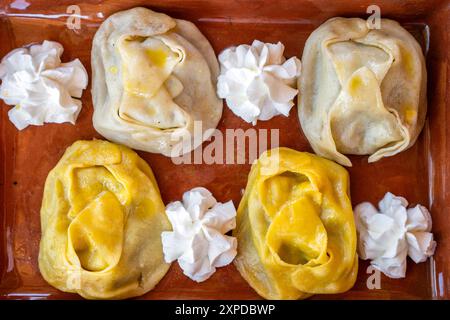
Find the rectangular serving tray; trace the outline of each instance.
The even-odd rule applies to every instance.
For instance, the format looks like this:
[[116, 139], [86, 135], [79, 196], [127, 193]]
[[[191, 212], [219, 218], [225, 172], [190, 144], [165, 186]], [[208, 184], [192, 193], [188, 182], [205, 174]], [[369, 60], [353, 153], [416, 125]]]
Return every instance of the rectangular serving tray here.
[[[301, 57], [304, 44], [310, 33], [328, 18], [338, 16], [367, 18], [366, 8], [373, 3], [380, 7], [382, 17], [396, 19], [416, 37], [426, 54], [428, 74], [428, 116], [424, 129], [415, 145], [399, 155], [368, 164], [367, 157], [351, 157], [354, 166], [349, 169], [351, 180], [351, 197], [354, 205], [363, 201], [377, 202], [387, 191], [404, 196], [413, 204], [420, 203], [430, 207], [433, 219], [433, 231], [438, 245], [434, 258], [417, 265], [409, 259], [406, 279], [396, 280], [381, 276], [380, 289], [369, 289], [371, 272], [367, 273], [368, 263], [361, 260], [357, 282], [351, 291], [337, 295], [317, 295], [311, 299], [450, 299], [450, 132], [450, 94], [449, 43], [450, 2], [446, 0], [393, 1], [389, 0], [365, 1], [327, 0], [265, 0], [248, 1], [230, 0], [201, 1], [185, 0], [143, 1], [80, 1], [80, 29], [71, 30], [66, 25], [74, 1], [0, 0], [0, 57], [17, 47], [46, 39], [60, 42], [64, 47], [63, 61], [79, 58], [90, 72], [90, 52], [92, 38], [101, 22], [112, 13], [140, 5], [195, 23], [209, 40], [217, 54], [229, 46], [252, 42], [255, 38], [267, 42], [281, 41], [286, 46], [285, 55]], [[37, 263], [40, 234], [40, 208], [44, 182], [50, 169], [54, 167], [66, 148], [76, 140], [99, 138], [92, 125], [92, 106], [90, 88], [83, 93], [83, 108], [76, 124], [48, 124], [19, 131], [9, 122], [7, 113], [10, 107], [0, 102], [0, 299], [79, 299], [78, 295], [61, 292], [47, 284], [40, 275]], [[184, 191], [197, 186], [207, 187], [221, 201], [232, 199], [237, 207], [251, 165], [174, 165], [170, 159], [160, 155], [138, 152], [153, 168], [164, 203], [179, 199]], [[207, 281], [197, 284], [183, 275], [175, 262], [168, 273], [155, 289], [140, 298], [145, 299], [258, 299], [259, 297], [242, 278], [233, 265], [221, 268]], [[280, 145], [303, 151], [312, 151], [300, 128], [295, 106], [288, 117], [280, 116], [266, 122], [258, 122], [257, 128], [280, 129]], [[223, 132], [228, 128], [252, 128], [225, 107], [218, 129]]]

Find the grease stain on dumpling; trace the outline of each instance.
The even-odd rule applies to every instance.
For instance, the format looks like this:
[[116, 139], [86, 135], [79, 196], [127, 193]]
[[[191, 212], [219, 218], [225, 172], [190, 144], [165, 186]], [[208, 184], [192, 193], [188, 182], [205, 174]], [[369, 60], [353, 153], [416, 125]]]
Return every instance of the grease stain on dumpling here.
[[158, 49], [149, 49], [151, 48], [147, 49], [146, 48], [145, 52], [147, 56], [152, 63], [153, 64], [158, 67], [161, 67], [165, 65], [168, 55], [167, 56], [167, 51], [160, 48]]

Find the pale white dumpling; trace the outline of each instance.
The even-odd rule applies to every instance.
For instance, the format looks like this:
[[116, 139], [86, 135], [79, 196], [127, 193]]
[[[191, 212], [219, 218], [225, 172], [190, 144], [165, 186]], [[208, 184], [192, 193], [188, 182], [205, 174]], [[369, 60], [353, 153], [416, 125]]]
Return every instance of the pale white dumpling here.
[[[192, 150], [209, 137], [220, 120], [223, 104], [216, 94], [216, 81], [219, 71], [218, 63], [214, 52], [208, 41], [192, 23], [182, 20], [173, 19], [165, 14], [157, 13], [145, 8], [140, 7], [112, 14], [101, 26], [94, 37], [92, 53], [93, 85], [92, 91], [94, 107], [93, 123], [96, 130], [108, 139], [128, 146], [135, 149], [172, 156], [178, 156]], [[200, 129], [194, 130], [195, 121]]]
[[426, 101], [426, 71], [424, 57], [420, 46], [411, 34], [393, 20], [381, 19], [381, 29], [370, 29], [364, 20], [357, 18], [333, 18], [323, 24], [311, 34], [306, 43], [302, 59], [303, 71], [299, 81], [300, 94], [298, 112], [303, 131], [316, 153], [350, 167], [352, 162], [343, 154], [369, 155], [368, 162], [373, 162], [385, 157], [394, 155], [408, 148], [414, 144], [424, 124], [427, 106]]

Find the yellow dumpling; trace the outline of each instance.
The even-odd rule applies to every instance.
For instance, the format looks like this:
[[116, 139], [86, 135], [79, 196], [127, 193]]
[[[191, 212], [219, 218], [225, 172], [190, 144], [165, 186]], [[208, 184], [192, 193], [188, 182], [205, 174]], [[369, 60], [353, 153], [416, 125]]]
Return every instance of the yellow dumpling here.
[[411, 147], [417, 139], [424, 125], [427, 111], [427, 75], [425, 58], [420, 45], [412, 34], [395, 21], [388, 19], [380, 19], [380, 28], [372, 28], [365, 19], [336, 17], [328, 20], [311, 33], [305, 44], [302, 59], [302, 72], [297, 84], [301, 91], [298, 102], [298, 114], [302, 130], [315, 153], [346, 166], [353, 166], [347, 155], [369, 155], [368, 162], [374, 162], [386, 157], [393, 156]]
[[126, 147], [100, 140], [78, 141], [68, 148], [56, 167], [49, 174], [46, 181], [41, 211], [41, 223], [42, 233], [39, 256], [39, 267], [44, 279], [59, 290], [77, 293], [88, 299], [119, 299], [141, 295], [152, 289], [166, 273], [170, 265], [165, 263], [162, 250], [161, 232], [171, 229], [156, 181], [150, 168], [135, 152]]
[[305, 298], [313, 294], [330, 294], [348, 291], [354, 284], [357, 276], [358, 262], [356, 251], [356, 233], [352, 209], [349, 197], [349, 179], [347, 171], [338, 164], [315, 155], [286, 148], [278, 148], [266, 152], [253, 164], [244, 195], [237, 212], [237, 226], [233, 233], [238, 240], [238, 254], [235, 260], [235, 265], [246, 280], [265, 299], [298, 299]]

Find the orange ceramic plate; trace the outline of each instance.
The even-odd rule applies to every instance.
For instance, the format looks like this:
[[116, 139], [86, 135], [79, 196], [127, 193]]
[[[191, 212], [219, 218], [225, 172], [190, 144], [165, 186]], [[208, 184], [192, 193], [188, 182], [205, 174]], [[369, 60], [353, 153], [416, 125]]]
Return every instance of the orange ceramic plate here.
[[[416, 144], [405, 152], [369, 165], [366, 157], [351, 157], [354, 167], [350, 168], [352, 201], [354, 205], [366, 200], [376, 202], [388, 191], [404, 196], [412, 203], [419, 203], [430, 206], [433, 218], [433, 229], [438, 245], [434, 258], [417, 265], [409, 261], [406, 279], [396, 280], [381, 276], [381, 289], [368, 290], [367, 263], [362, 261], [356, 285], [347, 293], [329, 296], [315, 296], [314, 299], [334, 298], [341, 299], [450, 299], [450, 139], [450, 125], [446, 124], [450, 120], [449, 53], [449, 42], [450, 5], [448, 0], [421, 0], [397, 2], [378, 0], [382, 16], [398, 20], [418, 39], [427, 55], [428, 71], [428, 120]], [[280, 41], [286, 45], [285, 56], [301, 56], [304, 44], [310, 33], [328, 18], [336, 16], [355, 16], [366, 17], [366, 7], [374, 2], [369, 0], [263, 1], [246, 2], [229, 0], [200, 1], [182, 0], [146, 1], [83, 1], [80, 5], [81, 22], [79, 31], [67, 29], [67, 8], [75, 1], [13, 0], [0, 0], [0, 57], [17, 47], [46, 39], [60, 42], [65, 48], [63, 62], [79, 57], [90, 73], [90, 52], [92, 38], [100, 23], [111, 13], [139, 5], [143, 5], [177, 18], [187, 19], [195, 23], [210, 41], [217, 54], [228, 46], [252, 42], [255, 38], [267, 42]], [[60, 292], [47, 284], [40, 275], [37, 262], [40, 233], [40, 208], [44, 182], [50, 169], [54, 167], [66, 148], [76, 140], [100, 137], [91, 125], [92, 105], [89, 87], [83, 94], [83, 108], [75, 126], [68, 124], [49, 124], [40, 127], [32, 126], [20, 132], [9, 122], [7, 114], [9, 107], [2, 104], [0, 110], [0, 298], [54, 298], [77, 299], [77, 295]], [[237, 207], [251, 165], [175, 165], [170, 159], [160, 155], [138, 152], [153, 168], [165, 203], [179, 199], [186, 190], [198, 186], [205, 186], [221, 201], [232, 199]], [[259, 298], [232, 265], [220, 269], [208, 280], [198, 285], [183, 275], [175, 262], [169, 272], [156, 288], [141, 298], [146, 299], [250, 299]], [[266, 122], [258, 122], [257, 128], [280, 129], [280, 145], [302, 151], [312, 151], [299, 126], [297, 111], [294, 107], [289, 118], [280, 116]], [[223, 132], [228, 128], [252, 128], [226, 108], [218, 128]]]

